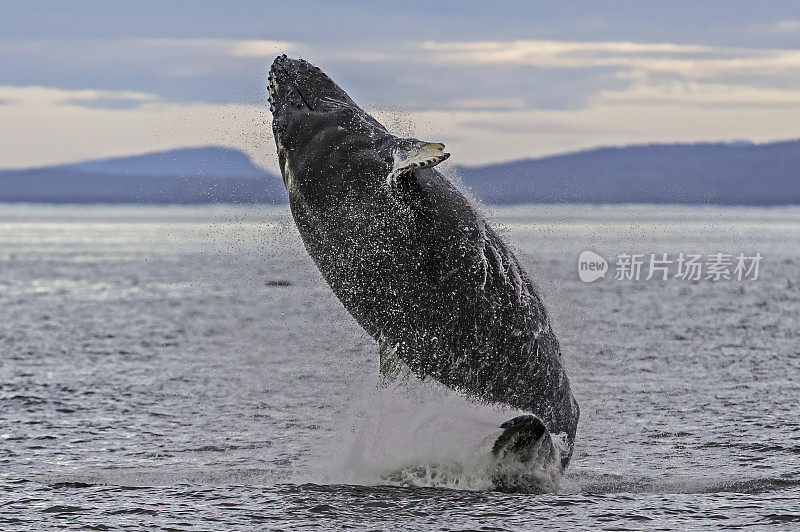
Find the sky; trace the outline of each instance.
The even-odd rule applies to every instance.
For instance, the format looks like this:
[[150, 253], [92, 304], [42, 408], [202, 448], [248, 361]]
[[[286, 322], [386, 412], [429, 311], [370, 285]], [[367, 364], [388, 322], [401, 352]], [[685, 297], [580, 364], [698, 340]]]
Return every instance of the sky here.
[[495, 1], [247, 1], [226, 2], [186, 1], [0, 0], [0, 168], [37, 166], [210, 144], [238, 147], [268, 169], [278, 171], [265, 89], [270, 62], [279, 53], [302, 57], [318, 65], [395, 134], [445, 143], [454, 163], [468, 166], [608, 146], [645, 143], [750, 140], [759, 142], [800, 137], [800, 1], [571, 1], [567, 2]]

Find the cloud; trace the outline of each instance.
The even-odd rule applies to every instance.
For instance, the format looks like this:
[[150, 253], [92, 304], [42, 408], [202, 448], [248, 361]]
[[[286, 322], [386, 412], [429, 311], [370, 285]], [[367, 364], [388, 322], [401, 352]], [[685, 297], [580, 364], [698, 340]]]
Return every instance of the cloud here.
[[392, 131], [446, 144], [453, 164], [472, 165], [549, 155], [596, 147], [661, 142], [729, 141], [743, 138], [759, 142], [799, 137], [800, 106], [762, 108], [753, 107], [687, 106], [672, 102], [632, 105], [599, 99], [590, 106], [582, 109], [503, 111], [428, 111], [399, 116], [395, 113], [376, 113], [376, 117], [388, 125]]
[[73, 90], [68, 90], [50, 87], [38, 86], [19, 87], [11, 86], [0, 86], [0, 96], [4, 101], [26, 107], [37, 106], [62, 105], [73, 105], [89, 107], [106, 107], [103, 103], [111, 103], [110, 108], [119, 108], [112, 104], [115, 102], [131, 102], [136, 105], [122, 107], [131, 107], [159, 101], [159, 97], [154, 94], [125, 90], [115, 91], [91, 89]]
[[170, 51], [188, 51], [206, 56], [228, 56], [248, 58], [267, 57], [272, 58], [277, 55], [297, 48], [296, 44], [288, 41], [272, 40], [266, 40], [195, 38], [157, 38], [155, 39], [126, 39], [125, 42], [135, 49], [143, 49]]
[[781, 89], [729, 84], [700, 83], [691, 81], [682, 81], [678, 82], [666, 82], [658, 84], [638, 83], [622, 91], [604, 91], [597, 96], [597, 100], [609, 103], [629, 105], [670, 104], [684, 106], [757, 107], [787, 107], [800, 106], [800, 89]]
[[59, 105], [73, 105], [91, 108], [126, 109], [135, 109], [145, 104], [159, 101], [160, 99], [156, 94], [144, 93], [133, 91], [111, 91], [89, 90], [82, 90], [80, 91], [71, 91], [71, 95], [59, 101]]
[[800, 28], [800, 20], [792, 19], [788, 19], [786, 20], [782, 20], [775, 23], [771, 26], [771, 32], [777, 34], [787, 34], [797, 32]]
[[509, 97], [505, 98], [485, 97], [479, 97], [475, 98], [465, 98], [451, 101], [450, 103], [455, 109], [474, 110], [505, 110], [522, 109], [526, 108], [526, 100], [521, 97]]
[[720, 47], [663, 43], [640, 43], [621, 41], [607, 41], [585, 42], [539, 40], [516, 40], [510, 41], [445, 42], [427, 41], [420, 47], [431, 54], [430, 60], [442, 63], [452, 62], [475, 65], [512, 65], [556, 69], [579, 69], [604, 67], [652, 73], [664, 73], [677, 75], [689, 79], [705, 79], [728, 75], [746, 75], [751, 76], [800, 74], [800, 50]]
[[297, 47], [294, 43], [281, 41], [257, 40], [240, 40], [231, 42], [231, 55], [239, 57], [264, 57], [272, 59], [277, 55], [286, 51], [290, 51]]
[[539, 61], [554, 60], [553, 66], [557, 66], [562, 62], [583, 57], [600, 59], [604, 56], [630, 57], [657, 54], [682, 54], [708, 52], [715, 48], [709, 46], [672, 44], [668, 43], [639, 43], [623, 41], [610, 41], [588, 42], [542, 40], [516, 40], [510, 41], [444, 42], [427, 41], [422, 44], [423, 49], [438, 52], [451, 53], [455, 59], [477, 62], [496, 62], [526, 64]]
[[270, 59], [279, 53], [290, 52], [294, 44], [277, 40], [152, 38], [95, 39], [88, 38], [74, 39], [0, 40], [0, 84], [25, 86], [42, 85], [73, 90], [88, 87], [112, 91], [127, 90], [157, 94], [163, 99], [178, 102], [202, 101], [207, 102], [240, 102], [255, 103], [263, 101], [266, 73]]
[[771, 48], [759, 49], [687, 44], [604, 41], [586, 42], [553, 40], [378, 42], [366, 49], [361, 42], [332, 48], [282, 40], [154, 38], [128, 38], [103, 40], [16, 41], [12, 48], [0, 47], [0, 73], [13, 70], [2, 65], [24, 65], [33, 80], [52, 75], [51, 82], [24, 83], [25, 78], [0, 87], [0, 121], [16, 127], [0, 131], [0, 166], [31, 166], [205, 144], [216, 144], [241, 148], [272, 171], [277, 167], [262, 85], [271, 58], [282, 52], [311, 58], [397, 134], [447, 142], [456, 164], [478, 164], [606, 145], [631, 143], [745, 139], [764, 141], [800, 135], [800, 51]]
[[[624, 41], [565, 41], [554, 40], [374, 42], [367, 48], [361, 43], [341, 43], [335, 47], [273, 39], [188, 38], [83, 39], [6, 40], [0, 48], [0, 81], [14, 71], [24, 72], [6, 84], [59, 86], [68, 89], [81, 89], [88, 84], [100, 90], [146, 93], [168, 102], [264, 104], [265, 76], [273, 56], [283, 53], [311, 58], [359, 100], [373, 106], [407, 112], [444, 110], [572, 109], [586, 107], [601, 94], [659, 99], [680, 97], [704, 103], [732, 105], [735, 100], [760, 101], [793, 98], [790, 92], [800, 81], [800, 50], [735, 48], [695, 44], [655, 43]], [[73, 103], [89, 106], [136, 107], [141, 101], [116, 94]], [[623, 92], [631, 86], [648, 86], [650, 95]], [[713, 86], [732, 86], [737, 98], [723, 94], [724, 90], [709, 89]]]
[[[546, 155], [598, 146], [637, 143], [747, 139], [765, 141], [795, 137], [800, 133], [800, 105], [794, 103], [797, 96], [761, 92], [749, 93], [745, 86], [734, 98], [763, 102], [757, 105], [704, 105], [702, 100], [725, 88], [693, 86], [683, 91], [665, 92], [637, 81], [628, 88], [600, 93], [586, 107], [565, 109], [537, 109], [503, 108], [500, 101], [472, 102], [460, 110], [426, 110], [413, 112], [371, 108], [371, 112], [395, 134], [444, 142], [452, 154], [452, 164], [471, 165]], [[246, 151], [256, 162], [273, 171], [278, 171], [269, 111], [264, 106], [243, 104], [178, 104], [141, 96], [142, 102], [136, 109], [78, 105], [74, 101], [108, 97], [105, 91], [73, 91], [43, 87], [0, 87], [0, 97], [9, 102], [0, 108], [0, 122], [16, 126], [0, 130], [0, 167], [27, 167], [209, 144], [234, 147]]]
[[131, 98], [109, 97], [95, 97], [97, 98], [85, 99], [76, 98], [64, 100], [63, 104], [83, 106], [89, 108], [127, 109], [134, 109], [142, 105], [144, 101], [139, 99]]
[[[263, 164], [273, 164], [274, 143], [271, 136], [269, 111], [261, 106], [238, 104], [175, 104], [161, 101], [151, 95], [89, 90], [68, 90], [45, 87], [16, 87], [0, 86], [0, 97], [10, 102], [0, 108], [0, 123], [15, 125], [0, 131], [0, 167], [30, 167], [112, 156], [125, 155], [179, 147], [213, 144], [236, 147], [256, 155]], [[91, 102], [112, 96], [136, 99], [142, 103], [135, 108], [86, 105]]]

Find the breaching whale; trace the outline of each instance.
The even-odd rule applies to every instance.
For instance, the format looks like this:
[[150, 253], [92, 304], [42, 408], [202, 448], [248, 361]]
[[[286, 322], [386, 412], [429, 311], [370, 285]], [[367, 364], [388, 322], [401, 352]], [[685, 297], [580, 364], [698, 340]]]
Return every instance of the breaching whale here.
[[519, 262], [471, 202], [452, 183], [433, 168], [448, 157], [443, 144], [397, 137], [361, 108], [317, 66], [280, 55], [270, 68], [268, 93], [279, 162], [294, 219], [305, 246], [331, 288], [354, 318], [380, 344], [382, 372], [390, 372], [398, 360], [421, 378], [431, 378], [470, 397], [490, 403], [507, 405], [528, 412], [505, 423], [493, 448], [494, 486], [502, 490], [538, 490], [551, 488], [571, 458], [579, 414], [563, 365], [559, 346], [539, 294]]

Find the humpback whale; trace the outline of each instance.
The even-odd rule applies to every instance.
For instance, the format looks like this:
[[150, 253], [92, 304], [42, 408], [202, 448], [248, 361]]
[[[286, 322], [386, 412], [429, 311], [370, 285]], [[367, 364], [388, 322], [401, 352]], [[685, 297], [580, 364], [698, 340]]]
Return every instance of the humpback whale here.
[[492, 450], [494, 487], [503, 491], [551, 489], [570, 460], [580, 411], [563, 367], [560, 348], [540, 295], [517, 259], [468, 198], [434, 167], [449, 157], [443, 144], [393, 136], [383, 125], [356, 104], [334, 81], [313, 64], [283, 55], [276, 58], [270, 69], [268, 90], [273, 130], [282, 176], [289, 195], [290, 208], [305, 247], [336, 296], [380, 346], [381, 372], [390, 374], [398, 362], [422, 379], [430, 378], [475, 400], [505, 405], [527, 412], [504, 423]]

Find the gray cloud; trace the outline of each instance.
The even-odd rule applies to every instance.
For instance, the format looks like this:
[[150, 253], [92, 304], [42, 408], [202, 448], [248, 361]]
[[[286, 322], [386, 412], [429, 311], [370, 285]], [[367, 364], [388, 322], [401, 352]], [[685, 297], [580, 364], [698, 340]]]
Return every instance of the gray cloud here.
[[[368, 107], [401, 111], [536, 109], [575, 109], [590, 105], [595, 98], [608, 91], [623, 91], [635, 83], [668, 84], [683, 80], [700, 80], [713, 83], [789, 90], [800, 81], [800, 52], [777, 49], [731, 48], [692, 44], [521, 40], [517, 41], [410, 42], [390, 43], [377, 42], [368, 49], [345, 44], [335, 48], [320, 45], [269, 40], [141, 38], [104, 39], [82, 38], [7, 41], [0, 52], [0, 84], [21, 86], [40, 85], [68, 89], [126, 90], [156, 94], [164, 101], [179, 103], [199, 102], [265, 104], [265, 77], [273, 56], [282, 52], [305, 57], [320, 65], [350, 93]], [[136, 105], [132, 102], [110, 101], [95, 102], [82, 105]]]
[[[433, 136], [464, 139], [463, 151], [487, 161], [536, 150], [540, 153], [599, 143], [681, 138], [696, 134], [703, 138], [796, 136], [796, 109], [800, 100], [800, 31], [800, 4], [786, 0], [771, 1], [769, 8], [749, 1], [702, 2], [679, 0], [667, 3], [580, 0], [559, 3], [519, 0], [497, 3], [474, 0], [407, 0], [400, 4], [350, 0], [275, 2], [249, 0], [227, 4], [208, 0], [113, 3], [97, 0], [65, 3], [31, 0], [5, 4], [0, 22], [0, 84], [3, 114], [31, 126], [52, 118], [51, 132], [58, 125], [73, 135], [71, 116], [80, 111], [98, 121], [88, 133], [107, 126], [102, 141], [123, 117], [134, 128], [146, 113], [161, 137], [136, 149], [209, 140], [261, 149], [268, 119], [265, 90], [267, 72], [273, 56], [283, 52], [307, 58], [322, 67], [363, 106], [400, 125], [414, 115]], [[88, 142], [72, 144], [54, 139], [64, 158], [87, 155]], [[101, 146], [123, 154], [137, 138], [131, 132]], [[165, 108], [189, 115], [202, 126], [187, 127], [163, 117]], [[474, 128], [493, 132], [498, 145], [470, 144]], [[250, 121], [220, 133], [218, 123], [231, 120], [231, 108]], [[204, 126], [213, 131], [204, 137], [197, 131]], [[701, 134], [697, 115], [705, 115]], [[92, 149], [102, 149], [96, 138]]]
[[568, 2], [532, 2], [528, 0], [511, 0], [493, 3], [482, 0], [405, 0], [402, 4], [359, 0], [270, 2], [251, 0], [223, 3], [213, 0], [142, 0], [130, 3], [89, 0], [78, 2], [54, 2], [46, 0], [28, 0], [24, 2], [6, 2], [0, 22], [0, 34], [8, 38], [200, 38], [275, 39], [326, 44], [392, 42], [408, 40], [506, 40], [530, 38], [585, 41], [616, 40], [712, 44], [717, 45], [798, 47], [800, 35], [792, 30], [792, 21], [800, 20], [800, 6], [794, 0], [773, 0], [767, 5], [745, 0], [698, 2], [694, 0], [676, 0], [665, 2], [575, 0]]
[[147, 103], [141, 99], [120, 97], [99, 97], [95, 98], [70, 98], [62, 100], [61, 104], [70, 105], [74, 105], [87, 108], [104, 109], [135, 109]]
[[[655, 59], [673, 75], [697, 62], [696, 76], [729, 68], [720, 75], [748, 84], [781, 83], [788, 86], [798, 80], [781, 75], [781, 65], [757, 54], [759, 48], [800, 48], [800, 32], [793, 31], [800, 17], [800, 4], [786, 0], [771, 2], [769, 8], [738, 0], [699, 3], [680, 0], [659, 5], [634, 1], [545, 3], [516, 0], [491, 4], [477, 0], [447, 1], [406, 0], [400, 9], [393, 3], [302, 1], [276, 3], [252, 0], [223, 4], [207, 0], [165, 2], [146, 0], [130, 4], [89, 0], [79, 3], [56, 3], [34, 0], [6, 5], [0, 23], [0, 85], [40, 85], [68, 89], [130, 90], [158, 94], [165, 102], [264, 103], [264, 80], [271, 59], [268, 46], [251, 44], [268, 40], [295, 43], [281, 49], [319, 63], [360, 99], [384, 108], [406, 110], [531, 108], [568, 109], [586, 105], [599, 91], [621, 89], [631, 82], [619, 74], [644, 69], [652, 76], [660, 76]], [[520, 43], [549, 41], [586, 45], [581, 49], [544, 60], [533, 45], [521, 62], [492, 66], [471, 61], [464, 46], [493, 42], [506, 50]], [[736, 60], [748, 48], [750, 65], [775, 64], [768, 74], [725, 65], [726, 53]], [[641, 43], [638, 51], [622, 53], [607, 50], [606, 44], [620, 42]], [[440, 43], [439, 49], [419, 49], [424, 42]]]

